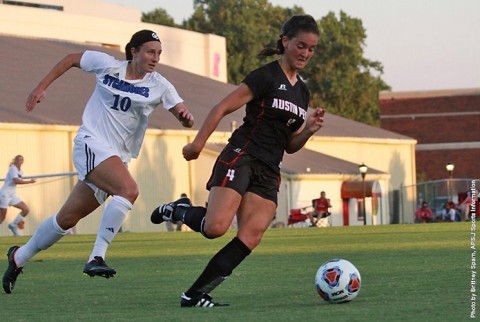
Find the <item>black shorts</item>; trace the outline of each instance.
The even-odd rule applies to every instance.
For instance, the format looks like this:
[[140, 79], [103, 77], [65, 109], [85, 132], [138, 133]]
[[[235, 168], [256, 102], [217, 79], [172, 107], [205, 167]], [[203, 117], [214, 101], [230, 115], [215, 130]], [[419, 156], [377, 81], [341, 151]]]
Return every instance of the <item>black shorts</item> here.
[[228, 144], [216, 160], [211, 176], [206, 186], [209, 191], [211, 187], [227, 187], [233, 189], [243, 196], [248, 191], [256, 194], [277, 204], [278, 194], [281, 178], [279, 172], [276, 172], [265, 163], [238, 148]]

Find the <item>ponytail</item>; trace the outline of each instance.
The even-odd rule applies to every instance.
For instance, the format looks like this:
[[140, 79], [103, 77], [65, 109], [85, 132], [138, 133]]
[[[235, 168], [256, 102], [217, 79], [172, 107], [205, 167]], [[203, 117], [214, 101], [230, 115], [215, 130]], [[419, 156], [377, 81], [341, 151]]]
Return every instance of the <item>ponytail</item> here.
[[279, 55], [283, 54], [285, 50], [282, 43], [282, 39], [280, 36], [280, 38], [276, 43], [276, 48], [264, 48], [263, 51], [262, 49], [258, 55], [257, 53], [257, 57], [264, 57], [271, 56], [276, 54]]
[[132, 47], [130, 43], [130, 42], [126, 44], [125, 48], [126, 60], [131, 61], [133, 58], [132, 52], [131, 51]]

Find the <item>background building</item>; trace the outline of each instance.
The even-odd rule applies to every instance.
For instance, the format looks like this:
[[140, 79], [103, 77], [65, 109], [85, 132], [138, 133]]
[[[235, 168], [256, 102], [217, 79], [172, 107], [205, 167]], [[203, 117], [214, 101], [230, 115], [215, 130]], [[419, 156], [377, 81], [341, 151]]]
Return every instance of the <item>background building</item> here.
[[[193, 203], [202, 205], [208, 200], [205, 185], [216, 157], [237, 124], [241, 124], [244, 114], [243, 109], [229, 115], [222, 121], [198, 160], [186, 163], [181, 154], [182, 147], [192, 140], [212, 106], [236, 87], [225, 82], [220, 75], [217, 80], [211, 62], [215, 60], [215, 52], [225, 56], [225, 38], [216, 36], [208, 36], [224, 46], [209, 47], [209, 41], [199, 41], [207, 35], [156, 25], [110, 19], [117, 16], [116, 7], [95, 7], [100, 1], [88, 1], [95, 16], [85, 14], [81, 11], [54, 11], [45, 15], [46, 9], [0, 4], [0, 41], [6, 50], [0, 51], [0, 127], [0, 139], [2, 143], [0, 162], [7, 169], [9, 163], [16, 154], [23, 154], [25, 158], [24, 170], [27, 175], [61, 174], [74, 172], [71, 156], [72, 140], [80, 123], [84, 106], [94, 86], [94, 77], [79, 70], [71, 70], [49, 88], [47, 97], [35, 111], [27, 114], [23, 108], [29, 93], [45, 73], [66, 54], [90, 49], [101, 50], [123, 60], [125, 54], [120, 51], [135, 31], [142, 29], [152, 29], [158, 32], [164, 47], [158, 71], [173, 83], [195, 116], [196, 126], [192, 129], [184, 129], [171, 115], [160, 108], [152, 114], [143, 147], [138, 158], [132, 161], [129, 167], [140, 188], [140, 195], [124, 226], [124, 231], [165, 231], [165, 225], [152, 225], [149, 221], [150, 211], [159, 204], [178, 198], [185, 191], [192, 199]], [[406, 136], [366, 125], [327, 113], [324, 128], [307, 143], [305, 149], [285, 157], [282, 170], [282, 181], [276, 219], [286, 223], [291, 209], [306, 207], [324, 190], [333, 203], [331, 221], [333, 225], [363, 225], [363, 195], [355, 188], [355, 184], [362, 181], [357, 167], [363, 162], [370, 167], [366, 177], [366, 197], [367, 223], [386, 224], [394, 222], [412, 222], [415, 205], [414, 194], [400, 200], [399, 193], [402, 186], [415, 184], [415, 140]], [[32, 208], [27, 223], [26, 234], [32, 233], [40, 222], [59, 208], [77, 180], [76, 176], [53, 176], [21, 188], [18, 192]], [[100, 211], [78, 223], [77, 233], [95, 233]], [[0, 225], [0, 235], [9, 234], [5, 225]], [[101, 38], [94, 41], [86, 40], [85, 34]], [[55, 1], [55, 5], [65, 4], [66, 9], [71, 1]], [[191, 60], [197, 63], [191, 72], [187, 63]], [[219, 64], [219, 75], [227, 74]], [[14, 216], [14, 210], [10, 209], [8, 217]], [[108, 17], [102, 18], [102, 12], [108, 12]], [[123, 17], [121, 6], [118, 16]], [[56, 29], [68, 29], [65, 33]]]
[[381, 127], [416, 139], [416, 169], [419, 181], [426, 181], [444, 179], [450, 176], [445, 167], [447, 163], [453, 163], [455, 167], [453, 174], [455, 178], [480, 178], [480, 168], [477, 161], [480, 160], [480, 89], [466, 89], [460, 90], [417, 92], [400, 92], [396, 93], [388, 92], [381, 93], [380, 98]]
[[227, 82], [227, 69], [226, 42], [224, 37], [211, 34], [204, 34], [160, 25], [141, 22], [141, 12], [136, 9], [108, 3], [97, 0], [47, 0], [28, 1], [0, 1], [0, 34], [11, 35], [33, 38], [39, 38], [60, 40], [104, 47], [123, 51], [132, 34], [141, 29], [149, 29], [155, 31], [162, 41], [163, 51], [161, 60], [163, 64], [223, 82]]

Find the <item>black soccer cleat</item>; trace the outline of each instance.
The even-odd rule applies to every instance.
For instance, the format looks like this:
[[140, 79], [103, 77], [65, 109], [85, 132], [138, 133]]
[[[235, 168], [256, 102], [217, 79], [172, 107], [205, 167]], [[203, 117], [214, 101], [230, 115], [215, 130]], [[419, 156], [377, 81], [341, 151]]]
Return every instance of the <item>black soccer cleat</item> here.
[[84, 274], [90, 276], [90, 277], [99, 276], [106, 278], [114, 277], [115, 273], [116, 275], [116, 270], [107, 266], [107, 265], [103, 258], [99, 256], [95, 256], [94, 259], [86, 264], [83, 271]]
[[19, 249], [19, 246], [13, 246], [8, 249], [7, 253], [8, 267], [3, 276], [2, 283], [3, 281], [3, 288], [6, 293], [9, 294], [11, 293], [14, 287], [16, 281], [19, 274], [22, 273], [22, 267], [17, 267], [17, 266], [14, 260], [14, 255], [17, 249]]
[[176, 208], [179, 207], [187, 208], [191, 206], [191, 202], [189, 198], [183, 197], [174, 202], [167, 203], [155, 208], [151, 215], [151, 222], [154, 224], [160, 224], [165, 221], [181, 221], [174, 217]]
[[208, 308], [222, 306], [229, 306], [229, 304], [222, 304], [214, 302], [211, 296], [205, 293], [203, 293], [200, 295], [196, 297], [191, 298], [187, 296], [186, 296], [184, 292], [181, 296], [181, 307], [199, 307]]

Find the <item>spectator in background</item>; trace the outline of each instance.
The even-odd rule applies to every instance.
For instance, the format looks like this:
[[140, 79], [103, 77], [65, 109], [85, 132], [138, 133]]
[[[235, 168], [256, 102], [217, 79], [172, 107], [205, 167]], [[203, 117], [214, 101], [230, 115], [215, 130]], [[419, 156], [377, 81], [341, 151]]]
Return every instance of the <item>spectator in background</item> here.
[[311, 223], [311, 227], [315, 227], [320, 219], [327, 217], [330, 215], [329, 208], [331, 208], [330, 199], [326, 198], [326, 194], [325, 191], [321, 191], [320, 196], [320, 198], [312, 200], [313, 211], [308, 213]]
[[10, 164], [9, 169], [6, 175], [5, 181], [0, 191], [0, 224], [4, 221], [6, 216], [8, 207], [12, 206], [21, 210], [15, 218], [8, 226], [8, 227], [12, 232], [14, 236], [19, 235], [19, 228], [22, 232], [24, 225], [24, 219], [29, 212], [29, 207], [16, 193], [16, 188], [18, 184], [29, 184], [37, 182], [33, 179], [26, 180], [22, 178], [23, 172], [21, 169], [24, 159], [22, 155], [17, 155]]
[[454, 222], [456, 217], [456, 211], [453, 202], [446, 202], [444, 206], [444, 208], [441, 213], [441, 220], [445, 222]]
[[415, 215], [415, 222], [418, 223], [428, 223], [432, 222], [434, 217], [433, 214], [432, 210], [428, 207], [428, 203], [425, 201], [423, 201], [420, 208], [417, 209]]

